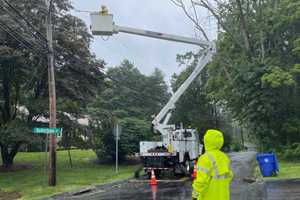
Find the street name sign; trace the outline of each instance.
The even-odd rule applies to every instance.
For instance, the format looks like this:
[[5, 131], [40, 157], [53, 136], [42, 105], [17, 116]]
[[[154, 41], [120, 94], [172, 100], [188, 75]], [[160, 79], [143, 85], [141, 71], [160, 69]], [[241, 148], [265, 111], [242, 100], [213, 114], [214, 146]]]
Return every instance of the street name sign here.
[[62, 130], [62, 128], [47, 128], [42, 127], [38, 128], [33, 128], [33, 133], [38, 134], [54, 134], [58, 136], [61, 136]]

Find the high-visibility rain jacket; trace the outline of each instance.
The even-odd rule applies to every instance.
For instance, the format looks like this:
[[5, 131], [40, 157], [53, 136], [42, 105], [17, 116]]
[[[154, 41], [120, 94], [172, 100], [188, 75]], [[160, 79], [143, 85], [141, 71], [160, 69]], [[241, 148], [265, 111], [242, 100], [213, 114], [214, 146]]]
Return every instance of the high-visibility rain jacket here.
[[220, 150], [224, 143], [224, 138], [222, 132], [215, 130], [208, 130], [204, 137], [204, 144], [206, 152], [198, 159], [197, 166], [197, 176], [193, 183], [193, 198], [196, 198], [198, 200], [230, 200], [230, 184], [233, 177], [233, 173], [230, 168], [230, 161], [227, 155]]

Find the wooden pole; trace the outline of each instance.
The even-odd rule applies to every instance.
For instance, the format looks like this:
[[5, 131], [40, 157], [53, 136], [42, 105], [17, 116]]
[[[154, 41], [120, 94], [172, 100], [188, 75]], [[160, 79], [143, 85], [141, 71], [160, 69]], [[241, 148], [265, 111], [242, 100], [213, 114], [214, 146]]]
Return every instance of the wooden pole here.
[[[56, 128], [56, 96], [55, 77], [54, 60], [53, 39], [52, 18], [52, 14], [51, 10], [52, 4], [52, 0], [45, 0], [48, 8], [48, 12], [46, 22], [47, 39], [48, 43], [48, 77], [49, 99], [49, 117], [50, 115], [49, 123], [49, 127], [52, 128]], [[56, 138], [55, 134], [50, 134], [49, 149], [49, 177], [48, 182], [49, 186], [55, 186], [56, 184]]]

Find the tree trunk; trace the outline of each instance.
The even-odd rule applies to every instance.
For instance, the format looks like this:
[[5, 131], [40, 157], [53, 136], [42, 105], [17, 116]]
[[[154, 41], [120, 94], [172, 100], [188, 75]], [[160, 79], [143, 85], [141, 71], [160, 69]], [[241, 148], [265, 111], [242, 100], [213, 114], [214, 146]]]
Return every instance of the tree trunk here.
[[240, 17], [240, 22], [241, 30], [244, 36], [244, 41], [245, 47], [248, 52], [250, 52], [251, 48], [250, 40], [250, 36], [248, 28], [246, 21], [244, 12], [243, 11], [242, 4], [240, 0], [236, 0], [237, 6], [239, 11]]
[[2, 164], [4, 168], [10, 168], [13, 164], [14, 159], [19, 149], [20, 145], [21, 144], [15, 144], [11, 146], [5, 145], [0, 145], [1, 149]]

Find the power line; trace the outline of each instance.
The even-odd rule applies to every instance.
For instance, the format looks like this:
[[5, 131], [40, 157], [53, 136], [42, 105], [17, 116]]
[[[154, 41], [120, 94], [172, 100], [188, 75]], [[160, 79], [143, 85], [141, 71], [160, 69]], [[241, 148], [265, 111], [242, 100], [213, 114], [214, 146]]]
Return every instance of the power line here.
[[22, 46], [35, 53], [40, 54], [43, 52], [36, 51], [32, 45], [25, 39], [24, 38], [24, 37], [19, 34], [10, 27], [8, 26], [0, 20], [0, 26], [1, 24], [0, 28], [6, 33], [21, 44]]
[[11, 37], [21, 44], [22, 46], [28, 49], [32, 50], [32, 47], [29, 47], [26, 43], [25, 45], [24, 41], [22, 41], [13, 34], [9, 31], [11, 30], [9, 30], [2, 25], [1, 20], [0, 22], [0, 26], [1, 24], [0, 29], [2, 30], [6, 33]]
[[[30, 42], [26, 39], [18, 32], [14, 30], [10, 27], [4, 22], [2, 22], [1, 25], [2, 25], [0, 28], [5, 32], [11, 37], [21, 44], [21, 46], [25, 47], [26, 49], [30, 50], [30, 52], [34, 53], [34, 54], [42, 56], [42, 58], [46, 56], [47, 50], [45, 49], [47, 46], [48, 45], [35, 34], [30, 29], [29, 31], [33, 37], [37, 39], [39, 41], [38, 43]], [[20, 14], [20, 13], [16, 16], [9, 11], [8, 8], [4, 7], [4, 5], [1, 5], [2, 9], [12, 17], [14, 21], [18, 23], [23, 29], [24, 31], [27, 30], [28, 26], [27, 26], [20, 22], [23, 20], [27, 21], [27, 25], [31, 23], [26, 20], [27, 19]], [[34, 79], [37, 76], [34, 76], [26, 83], [31, 84]], [[37, 50], [32, 44], [32, 43], [39, 47], [39, 49], [42, 49], [42, 52], [41, 50]], [[11, 8], [16, 12], [18, 12], [14, 7], [10, 5]], [[32, 28], [32, 29], [36, 30], [36, 28], [34, 28], [31, 24]], [[21, 17], [22, 18], [21, 21], [18, 17], [18, 16]], [[42, 37], [43, 37], [41, 33], [39, 33]], [[6, 2], [6, 3], [10, 4], [7, 2]]]
[[[7, 8], [2, 5], [1, 8], [8, 13], [17, 24], [21, 26], [20, 27], [24, 29], [24, 32], [27, 28], [28, 29], [30, 34], [36, 39], [36, 42], [31, 42], [33, 43], [38, 46], [39, 46], [44, 49], [47, 49], [47, 44], [44, 40], [37, 36], [36, 32], [31, 30], [30, 28], [29, 30], [27, 25], [26, 28], [19, 18], [10, 12]], [[22, 19], [25, 19], [23, 16]]]
[[[10, 29], [7, 25], [0, 20], [0, 29], [2, 30], [15, 40], [20, 43], [20, 45], [27, 49], [31, 52], [36, 54], [37, 55], [41, 55], [43, 57], [45, 56], [45, 52], [38, 51], [34, 48], [32, 46], [28, 46], [28, 41], [14, 31]], [[27, 85], [31, 84], [31, 83], [36, 77], [37, 76], [33, 76], [28, 82], [27, 80]], [[7, 29], [3, 27], [8, 27]]]
[[[6, 0], [1, 0], [4, 1], [14, 12], [18, 13], [17, 14], [22, 20], [26, 22], [26, 25], [32, 27], [29, 30], [32, 36], [33, 36], [41, 42], [45, 42], [47, 45], [47, 40], [28, 20], [12, 5]], [[111, 76], [107, 75], [102, 72], [102, 73], [106, 79], [107, 78], [113, 81], [120, 86], [128, 89], [135, 92], [135, 93], [139, 93], [141, 92], [135, 89], [137, 88], [134, 88], [127, 86], [124, 85], [119, 81], [115, 79]], [[18, 34], [18, 36], [12, 34], [8, 31], [4, 31], [7, 33], [17, 40], [17, 41], [21, 42], [19, 38], [21, 38], [27, 42], [30, 46], [30, 44], [28, 41]], [[71, 58], [72, 58], [82, 64], [86, 64], [78, 57], [81, 57], [76, 54], [73, 54]], [[56, 55], [65, 57], [63, 53], [63, 50], [57, 47], [56, 48], [58, 54]], [[30, 47], [29, 48], [27, 44], [26, 48], [28, 48], [36, 53], [41, 54], [41, 52], [35, 50], [33, 46]], [[19, 20], [14, 17], [14, 21], [18, 22], [24, 29], [24, 24], [20, 24]], [[153, 100], [157, 100], [159, 99], [155, 99], [150, 95], [146, 95], [147, 97], [153, 99]], [[31, 31], [33, 30], [38, 33], [39, 37], [34, 33]], [[121, 43], [123, 47], [127, 48], [128, 49], [123, 43]], [[43, 48], [44, 49], [43, 43], [42, 45], [37, 45]], [[6, 12], [10, 12], [7, 10], [6, 8]], [[5, 23], [4, 25], [5, 25], [8, 27]]]
[[[21, 19], [22, 20], [26, 22], [27, 26], [31, 28], [35, 32], [34, 35], [39, 36], [40, 39], [45, 40], [43, 41], [47, 43], [47, 38], [41, 33], [32, 25], [30, 21], [29, 21], [19, 12], [17, 8], [16, 8], [6, 0], [1, 0], [3, 1], [18, 15]], [[52, 0], [51, 1], [52, 3]]]

